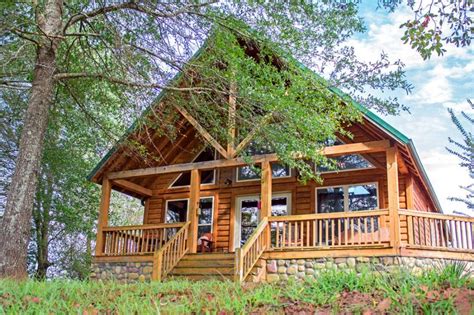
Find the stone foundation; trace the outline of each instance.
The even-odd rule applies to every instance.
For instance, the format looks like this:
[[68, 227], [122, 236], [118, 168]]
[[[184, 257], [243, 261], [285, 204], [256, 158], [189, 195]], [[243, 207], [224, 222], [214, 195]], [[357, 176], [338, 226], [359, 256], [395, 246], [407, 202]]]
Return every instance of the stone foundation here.
[[[316, 278], [321, 272], [329, 270], [354, 270], [359, 273], [365, 270], [391, 271], [403, 268], [413, 273], [418, 274], [425, 270], [441, 266], [454, 261], [447, 259], [427, 258], [388, 256], [383, 257], [351, 257], [329, 258], [295, 259], [271, 259], [267, 260], [266, 265], [267, 274], [265, 279], [269, 282], [274, 282], [291, 278], [297, 279], [312, 278]], [[467, 269], [474, 272], [474, 262], [467, 262]]]
[[139, 282], [147, 282], [151, 281], [151, 279], [153, 268], [153, 261], [143, 261], [139, 262], [92, 262], [92, 272], [90, 276], [90, 280], [101, 280], [105, 281], [110, 280], [115, 280], [122, 283]]

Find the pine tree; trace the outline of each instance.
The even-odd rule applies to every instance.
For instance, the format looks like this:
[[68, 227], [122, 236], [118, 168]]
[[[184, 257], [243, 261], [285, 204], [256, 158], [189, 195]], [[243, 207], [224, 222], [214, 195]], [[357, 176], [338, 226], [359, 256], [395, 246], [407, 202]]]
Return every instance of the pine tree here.
[[[468, 192], [465, 197], [450, 197], [449, 200], [462, 202], [465, 203], [470, 210], [474, 210], [474, 138], [472, 132], [472, 127], [474, 124], [474, 117], [471, 117], [463, 111], [461, 112], [461, 116], [465, 118], [469, 126], [471, 126], [466, 129], [459, 119], [454, 113], [451, 107], [448, 111], [454, 124], [462, 136], [463, 140], [460, 142], [453, 140], [450, 136], [448, 139], [452, 147], [446, 147], [447, 151], [457, 157], [461, 160], [460, 166], [468, 169], [469, 175], [472, 181], [469, 185], [459, 187]], [[474, 111], [474, 103], [468, 99], [468, 103]]]

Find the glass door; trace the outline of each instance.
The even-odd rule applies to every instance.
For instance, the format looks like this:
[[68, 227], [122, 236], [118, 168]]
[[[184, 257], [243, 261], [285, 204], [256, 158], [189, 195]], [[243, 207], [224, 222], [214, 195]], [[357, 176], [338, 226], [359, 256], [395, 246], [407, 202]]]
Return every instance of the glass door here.
[[[234, 247], [239, 248], [243, 246], [249, 238], [260, 222], [260, 213], [261, 205], [259, 196], [255, 195], [256, 196], [244, 196], [236, 198], [236, 211], [234, 235]], [[291, 193], [281, 193], [272, 195], [272, 216], [278, 216], [290, 214], [291, 200]]]

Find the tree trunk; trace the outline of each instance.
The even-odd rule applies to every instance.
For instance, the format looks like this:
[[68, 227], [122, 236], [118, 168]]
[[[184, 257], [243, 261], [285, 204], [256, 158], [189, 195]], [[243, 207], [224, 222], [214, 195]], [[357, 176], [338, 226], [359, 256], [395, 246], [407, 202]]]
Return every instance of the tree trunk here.
[[36, 240], [36, 258], [37, 268], [35, 273], [35, 277], [40, 280], [44, 280], [47, 275], [48, 268], [52, 265], [49, 261], [49, 227], [51, 219], [50, 214], [52, 204], [53, 192], [53, 180], [50, 171], [45, 167], [42, 173], [46, 173], [44, 185], [40, 185], [37, 195], [37, 206], [33, 208], [33, 213], [34, 229], [36, 233], [35, 242]]
[[23, 278], [27, 277], [27, 250], [31, 225], [31, 219], [39, 168], [47, 125], [49, 108], [52, 100], [54, 84], [53, 76], [56, 70], [56, 52], [59, 39], [58, 35], [62, 28], [62, 22], [61, 17], [63, 4], [61, 0], [50, 0], [45, 4], [44, 15], [37, 15], [37, 22], [42, 31], [50, 37], [45, 36], [37, 49], [37, 53], [31, 92], [20, 141], [19, 152], [14, 173], [7, 197], [7, 202], [0, 230], [0, 277]]

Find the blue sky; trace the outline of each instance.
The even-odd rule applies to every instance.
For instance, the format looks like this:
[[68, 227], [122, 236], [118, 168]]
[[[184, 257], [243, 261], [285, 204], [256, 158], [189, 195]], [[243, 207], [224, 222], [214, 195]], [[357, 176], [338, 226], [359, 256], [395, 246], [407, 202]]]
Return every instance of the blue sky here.
[[462, 109], [467, 113], [472, 113], [466, 99], [474, 99], [474, 47], [460, 48], [448, 45], [446, 54], [440, 57], [434, 56], [429, 60], [425, 61], [413, 50], [408, 45], [404, 45], [400, 39], [404, 33], [398, 26], [413, 16], [413, 12], [405, 7], [400, 8], [391, 14], [383, 10], [376, 10], [376, 1], [363, 1], [360, 14], [366, 20], [368, 32], [349, 42], [354, 46], [359, 57], [365, 60], [376, 59], [382, 51], [386, 52], [392, 60], [399, 59], [406, 64], [406, 76], [414, 86], [413, 94], [407, 95], [401, 92], [397, 95], [402, 102], [410, 107], [410, 113], [405, 112], [398, 116], [381, 117], [413, 140], [443, 209], [447, 214], [454, 211], [469, 212], [463, 203], [448, 201], [448, 196], [462, 196], [466, 194], [457, 186], [466, 185], [470, 182], [467, 170], [460, 167], [457, 159], [446, 151], [445, 147], [448, 146], [448, 136], [460, 141], [460, 136], [450, 119], [447, 108], [452, 108], [459, 113]]

